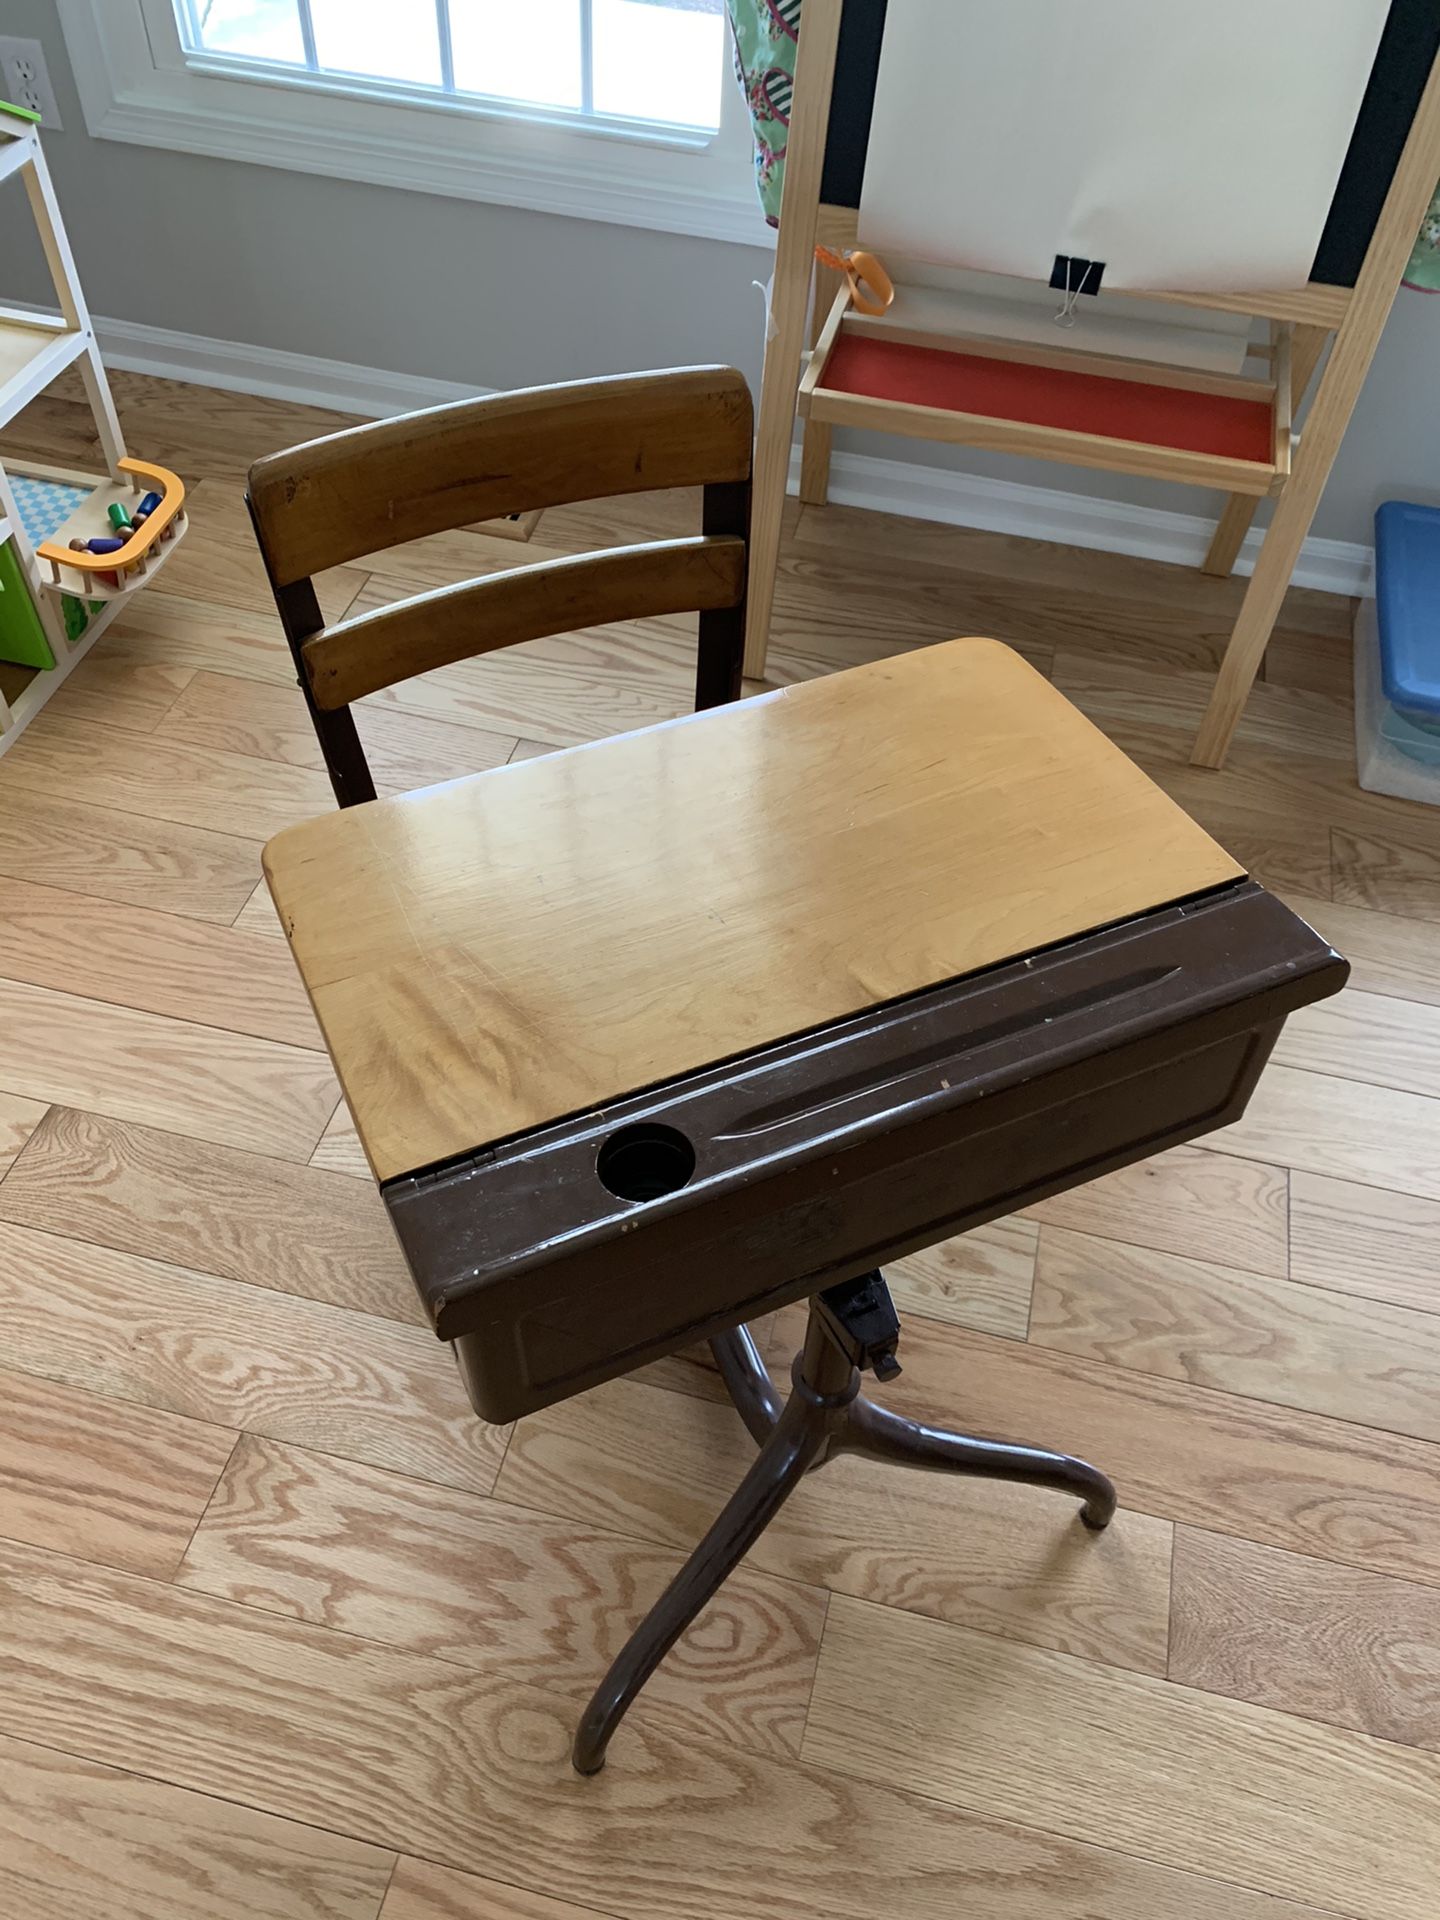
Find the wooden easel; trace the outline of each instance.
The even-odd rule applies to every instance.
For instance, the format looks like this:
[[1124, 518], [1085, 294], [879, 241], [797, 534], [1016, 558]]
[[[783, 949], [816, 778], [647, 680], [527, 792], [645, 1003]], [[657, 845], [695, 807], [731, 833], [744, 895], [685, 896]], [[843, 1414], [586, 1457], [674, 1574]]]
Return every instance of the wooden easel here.
[[[1277, 503], [1193, 749], [1193, 763], [1218, 768], [1225, 759], [1440, 172], [1440, 54], [1436, 57], [1353, 288], [1316, 282], [1284, 292], [1154, 293], [1155, 300], [1263, 318], [1271, 325], [1269, 379], [1243, 382], [1140, 362], [1117, 363], [1067, 347], [1032, 349], [957, 335], [925, 344], [994, 359], [1029, 359], [1084, 375], [1162, 384], [1173, 391], [1231, 397], [1238, 388], [1273, 409], [1273, 459], [1238, 461], [1094, 433], [1074, 433], [947, 407], [919, 405], [826, 388], [824, 371], [841, 332], [878, 325], [849, 311], [844, 295], [831, 307], [816, 299], [809, 364], [800, 378], [817, 242], [840, 250], [855, 244], [858, 216], [854, 207], [821, 203], [821, 188], [844, 0], [806, 0], [799, 51], [757, 442], [746, 674], [764, 676], [796, 407], [807, 417], [800, 496], [811, 505], [825, 502], [833, 426], [849, 425], [1222, 488], [1231, 495], [1202, 566], [1212, 575], [1230, 573], [1261, 497], [1273, 496]], [[1292, 433], [1292, 418], [1329, 347], [1329, 353], [1302, 434]]]

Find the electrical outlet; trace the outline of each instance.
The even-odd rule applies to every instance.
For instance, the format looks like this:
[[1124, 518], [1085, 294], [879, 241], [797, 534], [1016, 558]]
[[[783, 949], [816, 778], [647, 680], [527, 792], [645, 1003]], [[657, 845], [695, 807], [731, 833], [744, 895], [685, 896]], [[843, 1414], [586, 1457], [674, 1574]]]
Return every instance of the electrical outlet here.
[[43, 47], [38, 40], [0, 35], [0, 98], [40, 115], [43, 128], [54, 131], [62, 130], [62, 122], [46, 65]]

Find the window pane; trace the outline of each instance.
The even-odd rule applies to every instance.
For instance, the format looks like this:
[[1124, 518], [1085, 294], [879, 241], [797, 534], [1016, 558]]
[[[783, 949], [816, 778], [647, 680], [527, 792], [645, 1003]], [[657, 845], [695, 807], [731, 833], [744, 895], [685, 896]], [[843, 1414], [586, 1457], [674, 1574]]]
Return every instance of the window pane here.
[[304, 49], [296, 0], [195, 0], [194, 15], [199, 32], [199, 44], [206, 50], [243, 57], [304, 64]]
[[724, 54], [723, 0], [593, 0], [594, 108], [601, 113], [713, 130], [719, 127]]
[[449, 0], [455, 81], [458, 89], [530, 104], [577, 110], [582, 106], [580, 0], [473, 0]]
[[432, 0], [310, 0], [318, 65], [323, 69], [420, 84], [439, 85], [441, 78], [436, 15]]

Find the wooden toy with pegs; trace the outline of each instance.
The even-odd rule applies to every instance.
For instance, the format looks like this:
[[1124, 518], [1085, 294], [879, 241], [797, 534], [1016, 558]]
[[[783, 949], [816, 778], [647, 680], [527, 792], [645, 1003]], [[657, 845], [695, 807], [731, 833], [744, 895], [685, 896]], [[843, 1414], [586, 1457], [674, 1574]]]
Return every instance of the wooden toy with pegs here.
[[186, 532], [185, 486], [169, 469], [128, 456], [39, 140], [38, 124], [31, 113], [0, 101], [0, 191], [10, 179], [23, 183], [51, 274], [59, 312], [52, 314], [0, 306], [0, 435], [12, 419], [73, 365], [79, 370], [106, 466], [102, 473], [72, 471], [6, 458], [0, 443], [0, 753], [4, 752], [101, 633], [128, 597], [146, 586]]

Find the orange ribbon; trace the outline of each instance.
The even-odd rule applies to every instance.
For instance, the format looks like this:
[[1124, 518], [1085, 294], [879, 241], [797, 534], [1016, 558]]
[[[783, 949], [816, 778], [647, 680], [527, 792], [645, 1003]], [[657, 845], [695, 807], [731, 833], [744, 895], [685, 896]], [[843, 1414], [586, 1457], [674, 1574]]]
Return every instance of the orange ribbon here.
[[817, 246], [814, 251], [817, 262], [843, 274], [848, 281], [852, 303], [859, 312], [873, 316], [883, 315], [894, 302], [895, 288], [883, 265], [875, 255], [865, 251], [847, 251], [843, 254], [823, 246]]

